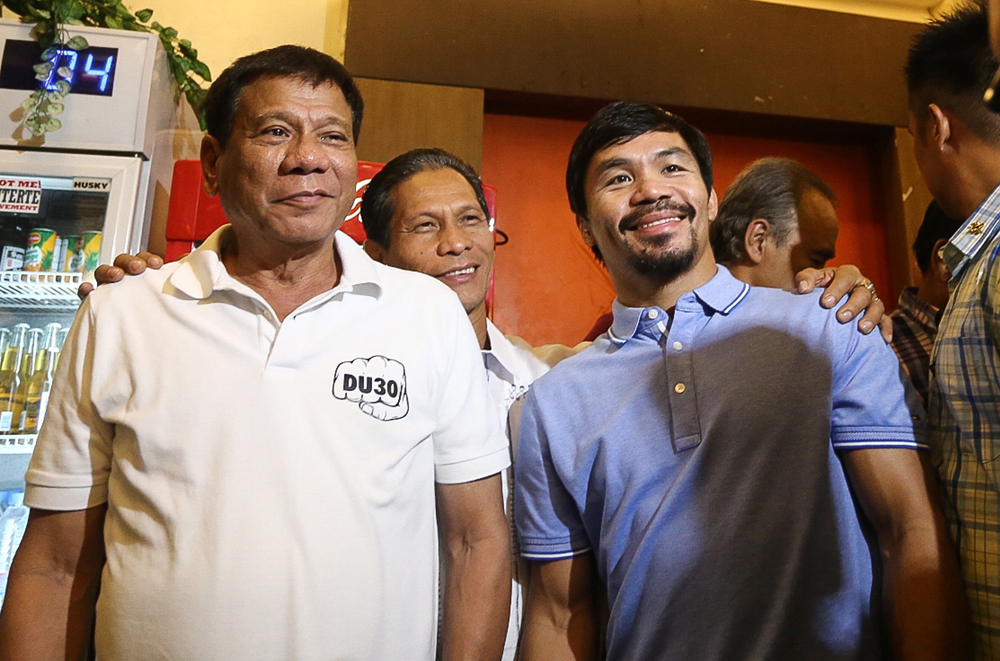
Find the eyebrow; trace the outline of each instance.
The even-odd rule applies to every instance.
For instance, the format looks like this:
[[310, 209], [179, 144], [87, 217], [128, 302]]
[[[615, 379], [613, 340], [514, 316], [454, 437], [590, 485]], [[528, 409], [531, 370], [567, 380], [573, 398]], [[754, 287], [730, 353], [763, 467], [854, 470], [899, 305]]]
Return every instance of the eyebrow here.
[[[419, 219], [428, 217], [433, 218], [437, 218], [442, 215], [440, 209], [424, 209], [406, 217], [403, 222], [415, 221]], [[482, 208], [477, 204], [470, 203], [458, 209], [455, 215], [461, 215], [466, 214], [471, 211], [477, 212], [488, 217], [488, 214], [483, 214]]]
[[[279, 120], [290, 124], [294, 124], [297, 118], [281, 109], [272, 110], [257, 115], [255, 119], [258, 125], [266, 123], [273, 120]], [[323, 126], [327, 126], [334, 125], [341, 128], [349, 127], [350, 123], [341, 117], [334, 115], [329, 115], [318, 125]]]
[[[653, 160], [661, 160], [673, 157], [680, 156], [693, 160], [693, 155], [687, 150], [681, 147], [670, 147], [655, 151], [653, 155]], [[599, 176], [612, 169], [629, 165], [632, 161], [628, 159], [620, 157], [615, 157], [603, 160], [598, 165], [595, 172]]]

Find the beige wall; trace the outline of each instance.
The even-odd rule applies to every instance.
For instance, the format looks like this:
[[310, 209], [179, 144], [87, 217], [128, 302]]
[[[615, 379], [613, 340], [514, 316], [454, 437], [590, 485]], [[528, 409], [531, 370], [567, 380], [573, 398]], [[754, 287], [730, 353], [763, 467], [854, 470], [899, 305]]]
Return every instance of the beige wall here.
[[922, 23], [941, 16], [956, 7], [969, 1], [967, 0], [756, 0], [762, 2], [857, 14], [894, 20]]
[[189, 39], [199, 52], [199, 56], [216, 75], [240, 56], [278, 45], [289, 43], [318, 48], [343, 61], [348, 0], [284, 0], [279, 3], [268, 0], [133, 0], [128, 5], [134, 10], [146, 7], [154, 10], [154, 20], [177, 29], [181, 37]]

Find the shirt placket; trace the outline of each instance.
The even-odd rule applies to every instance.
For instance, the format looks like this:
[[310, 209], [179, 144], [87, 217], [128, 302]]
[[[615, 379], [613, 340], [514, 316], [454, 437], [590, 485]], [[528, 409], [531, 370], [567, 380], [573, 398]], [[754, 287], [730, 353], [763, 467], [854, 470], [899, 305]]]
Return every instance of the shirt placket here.
[[696, 447], [701, 441], [702, 437], [697, 407], [696, 382], [694, 377], [693, 358], [694, 339], [698, 320], [704, 317], [700, 309], [696, 312], [678, 304], [669, 328], [664, 327], [660, 329], [663, 336], [661, 342], [665, 371], [667, 379], [667, 394], [670, 402], [672, 429], [672, 439], [675, 452], [681, 452]]

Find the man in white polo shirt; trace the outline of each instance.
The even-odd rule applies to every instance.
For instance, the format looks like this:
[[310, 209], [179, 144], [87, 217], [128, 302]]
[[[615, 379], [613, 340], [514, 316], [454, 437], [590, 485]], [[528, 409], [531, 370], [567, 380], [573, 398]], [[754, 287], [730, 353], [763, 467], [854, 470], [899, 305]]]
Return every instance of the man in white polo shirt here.
[[221, 229], [185, 260], [89, 296], [67, 341], [49, 414], [27, 477], [32, 518], [12, 571], [0, 631], [0, 660], [78, 656], [88, 643], [96, 593], [96, 646], [101, 659], [432, 659], [436, 652], [438, 523], [445, 557], [443, 646], [445, 655], [491, 658], [501, 654], [509, 596], [509, 547], [497, 475], [509, 465], [508, 448], [483, 378], [473, 330], [453, 293], [433, 279], [377, 265], [349, 240], [333, 236], [353, 202], [362, 103], [350, 77], [336, 61], [310, 49], [282, 47], [240, 59], [214, 83], [206, 103], [209, 132], [201, 153], [207, 189], [218, 193], [232, 226]]

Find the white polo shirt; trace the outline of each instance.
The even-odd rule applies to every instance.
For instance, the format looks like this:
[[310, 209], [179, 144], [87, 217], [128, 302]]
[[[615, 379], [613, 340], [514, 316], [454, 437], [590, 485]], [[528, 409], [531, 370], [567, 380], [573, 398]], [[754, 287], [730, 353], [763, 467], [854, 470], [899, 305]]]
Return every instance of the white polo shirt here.
[[185, 260], [95, 291], [80, 309], [63, 351], [47, 417], [28, 472], [26, 504], [43, 509], [75, 510], [108, 502], [105, 536], [107, 559], [97, 611], [97, 654], [102, 659], [433, 659], [435, 652], [438, 570], [434, 483], [462, 483], [495, 474], [509, 466], [508, 448], [484, 379], [475, 335], [455, 294], [432, 278], [375, 264], [350, 238], [338, 233], [335, 244], [343, 265], [340, 285], [300, 306], [280, 324], [262, 297], [227, 274], [218, 253], [232, 229], [224, 226]]

